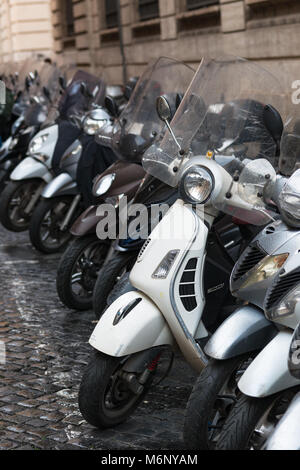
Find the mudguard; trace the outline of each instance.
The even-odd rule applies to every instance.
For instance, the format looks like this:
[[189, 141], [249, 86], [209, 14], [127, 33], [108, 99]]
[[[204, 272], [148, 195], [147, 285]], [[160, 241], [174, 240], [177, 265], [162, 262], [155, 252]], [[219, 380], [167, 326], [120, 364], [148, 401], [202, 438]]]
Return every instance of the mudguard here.
[[209, 340], [205, 348], [205, 353], [210, 357], [219, 360], [225, 360], [253, 351], [263, 348], [277, 335], [278, 331], [273, 323], [267, 320], [261, 310], [251, 306], [244, 306], [235, 311], [230, 317], [226, 319]]
[[12, 137], [9, 137], [9, 138], [5, 140], [0, 148], [0, 163], [4, 160], [5, 160], [8, 155], [9, 155], [11, 151], [10, 150], [10, 146], [12, 141]]
[[173, 336], [162, 314], [150, 299], [140, 292], [129, 292], [118, 298], [106, 311], [101, 318], [92, 334], [89, 343], [97, 350], [113, 357], [122, 357], [146, 350], [157, 346], [168, 345], [172, 346], [174, 342]]
[[41, 179], [48, 183], [53, 179], [53, 177], [48, 168], [42, 163], [31, 157], [27, 157], [20, 162], [11, 174], [10, 179], [14, 181], [18, 181], [28, 179], [40, 178]]
[[77, 220], [76, 220], [71, 228], [70, 232], [73, 236], [80, 237], [91, 234], [96, 234], [97, 225], [102, 218], [101, 216], [96, 216], [98, 206], [90, 206], [87, 210], [83, 212]]
[[293, 335], [292, 330], [280, 331], [275, 338], [269, 343], [253, 361], [247, 369], [240, 380], [238, 386], [242, 393], [248, 396], [259, 398], [269, 396], [281, 391], [286, 390], [295, 386], [300, 386], [300, 381], [291, 375], [288, 368], [288, 358], [290, 346]]
[[41, 196], [46, 199], [49, 199], [53, 197], [57, 197], [63, 195], [73, 195], [78, 193], [78, 188], [76, 183], [71, 176], [67, 173], [62, 173], [52, 180], [44, 189]]
[[266, 450], [300, 450], [300, 435], [299, 431], [300, 415], [300, 393], [296, 395], [296, 396], [290, 405], [287, 411], [276, 427], [276, 429], [268, 440], [266, 446]]

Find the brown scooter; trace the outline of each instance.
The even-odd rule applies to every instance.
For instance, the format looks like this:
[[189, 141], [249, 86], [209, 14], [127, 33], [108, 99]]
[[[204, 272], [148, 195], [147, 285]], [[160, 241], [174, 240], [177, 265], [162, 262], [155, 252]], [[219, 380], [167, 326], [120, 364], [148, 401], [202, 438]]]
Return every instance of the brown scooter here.
[[118, 209], [121, 198], [126, 196], [128, 201], [133, 199], [145, 175], [143, 168], [137, 164], [131, 164], [118, 161], [108, 168], [106, 171], [96, 178], [94, 186], [99, 186], [100, 181], [110, 181], [111, 185], [107, 191], [102, 193], [96, 200], [96, 204], [90, 207], [76, 220], [71, 229], [71, 233], [75, 238], [65, 251], [60, 261], [58, 269], [56, 282], [58, 295], [62, 302], [69, 308], [82, 311], [92, 308], [93, 292], [98, 273], [109, 257], [113, 244], [112, 240], [102, 240], [97, 237], [96, 230], [99, 223], [105, 216], [98, 216], [97, 213], [98, 206], [106, 202], [112, 204]]

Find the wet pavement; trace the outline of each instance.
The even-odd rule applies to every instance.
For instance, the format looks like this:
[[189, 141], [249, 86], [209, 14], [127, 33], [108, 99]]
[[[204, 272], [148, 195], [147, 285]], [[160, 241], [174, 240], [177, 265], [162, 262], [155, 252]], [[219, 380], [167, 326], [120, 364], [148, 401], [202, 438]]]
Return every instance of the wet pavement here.
[[1, 348], [0, 353], [0, 449], [98, 449], [102, 450], [131, 449], [183, 449], [182, 432], [185, 405], [195, 378], [193, 371], [178, 356], [175, 360], [171, 374], [159, 385], [152, 389], [133, 416], [125, 423], [112, 430], [99, 431], [85, 422], [78, 409], [77, 398], [81, 377], [91, 351], [87, 340], [95, 325], [93, 312], [78, 313], [66, 309], [57, 298], [55, 280], [59, 255], [48, 256], [37, 253], [30, 245], [27, 233], [19, 234], [10, 233], [0, 227], [0, 349], [5, 341], [6, 363], [1, 365]]

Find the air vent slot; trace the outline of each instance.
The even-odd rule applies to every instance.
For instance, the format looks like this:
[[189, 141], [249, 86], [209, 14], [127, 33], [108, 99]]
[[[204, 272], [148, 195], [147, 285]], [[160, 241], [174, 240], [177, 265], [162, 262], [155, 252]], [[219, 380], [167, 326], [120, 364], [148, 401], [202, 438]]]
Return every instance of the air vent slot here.
[[198, 260], [197, 258], [191, 258], [188, 262], [182, 275], [179, 286], [179, 294], [183, 305], [186, 311], [191, 312], [197, 307], [197, 303], [195, 291], [195, 283]]
[[145, 242], [141, 249], [137, 259], [138, 263], [140, 261], [146, 249], [150, 243], [151, 242], [151, 238], [148, 238]]
[[287, 295], [287, 293], [295, 287], [300, 281], [300, 270], [298, 269], [284, 276], [278, 277], [275, 282], [271, 289], [266, 301], [266, 308], [267, 312], [270, 309]]
[[256, 246], [253, 246], [248, 248], [239, 262], [237, 263], [233, 277], [233, 280], [236, 281], [242, 277], [253, 268], [258, 264], [265, 258], [266, 254]]

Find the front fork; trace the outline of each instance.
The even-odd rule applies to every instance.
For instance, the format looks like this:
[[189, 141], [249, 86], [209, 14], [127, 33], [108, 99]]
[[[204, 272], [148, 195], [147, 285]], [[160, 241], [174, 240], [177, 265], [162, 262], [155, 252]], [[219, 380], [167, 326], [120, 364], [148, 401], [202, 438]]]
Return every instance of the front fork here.
[[42, 193], [44, 188], [46, 185], [47, 184], [43, 181], [39, 186], [36, 191], [31, 198], [24, 210], [24, 213], [28, 216], [30, 215], [32, 211], [39, 199]]

